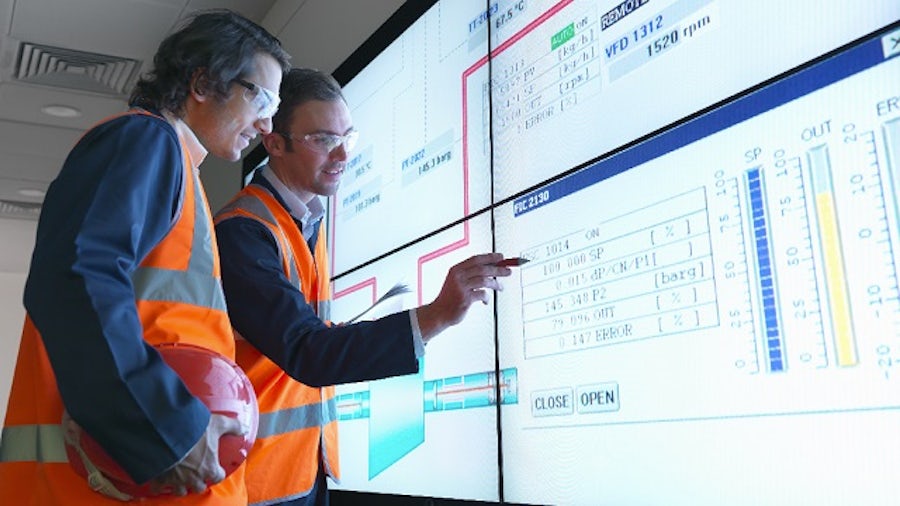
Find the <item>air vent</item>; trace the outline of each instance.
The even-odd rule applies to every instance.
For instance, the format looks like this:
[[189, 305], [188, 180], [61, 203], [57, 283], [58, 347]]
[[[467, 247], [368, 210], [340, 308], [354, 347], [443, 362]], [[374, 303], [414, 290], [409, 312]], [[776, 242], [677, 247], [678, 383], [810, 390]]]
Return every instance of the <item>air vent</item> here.
[[41, 208], [41, 203], [28, 202], [0, 199], [0, 218], [13, 218], [37, 220], [40, 214]]
[[131, 84], [139, 70], [141, 62], [137, 60], [30, 43], [22, 41], [14, 76], [18, 81], [110, 95], [123, 95], [130, 91]]

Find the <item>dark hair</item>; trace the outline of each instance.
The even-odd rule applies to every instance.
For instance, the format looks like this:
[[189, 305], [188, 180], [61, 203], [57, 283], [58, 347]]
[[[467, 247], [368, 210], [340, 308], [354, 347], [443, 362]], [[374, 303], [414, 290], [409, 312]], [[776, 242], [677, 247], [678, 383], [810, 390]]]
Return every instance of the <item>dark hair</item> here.
[[207, 10], [198, 13], [191, 17], [186, 25], [163, 40], [154, 57], [154, 68], [137, 82], [129, 100], [129, 105], [170, 112], [181, 117], [184, 104], [189, 94], [192, 81], [197, 71], [201, 72], [197, 83], [203, 91], [208, 91], [220, 99], [227, 98], [233, 80], [249, 73], [258, 53], [270, 54], [280, 65], [283, 71], [287, 71], [290, 57], [282, 47], [280, 41], [257, 24], [232, 11], [224, 10]]
[[308, 101], [315, 100], [331, 102], [340, 100], [346, 102], [339, 83], [330, 75], [315, 69], [305, 68], [295, 68], [288, 71], [283, 77], [279, 92], [281, 102], [278, 110], [272, 119], [273, 131], [287, 135], [291, 122], [294, 109]]

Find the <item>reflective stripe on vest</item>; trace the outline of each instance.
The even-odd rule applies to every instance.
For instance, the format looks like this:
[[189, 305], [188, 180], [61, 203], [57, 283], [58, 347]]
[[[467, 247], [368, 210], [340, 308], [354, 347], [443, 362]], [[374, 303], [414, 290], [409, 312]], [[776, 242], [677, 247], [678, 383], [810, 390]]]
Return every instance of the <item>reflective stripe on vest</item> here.
[[298, 430], [320, 426], [337, 420], [336, 402], [332, 399], [324, 403], [309, 404], [301, 406], [268, 413], [261, 413], [259, 419], [259, 425], [257, 437], [268, 437]]
[[180, 302], [222, 311], [226, 310], [225, 299], [219, 282], [215, 275], [214, 254], [211, 248], [213, 242], [210, 227], [210, 219], [197, 175], [191, 170], [192, 180], [194, 221], [191, 253], [186, 270], [164, 269], [153, 267], [142, 266], [135, 270], [132, 276], [136, 298], [140, 300], [174, 302]]
[[25, 462], [64, 463], [68, 462], [67, 455], [65, 449], [61, 425], [27, 425], [4, 427], [2, 431], [2, 445], [0, 445], [0, 462]]

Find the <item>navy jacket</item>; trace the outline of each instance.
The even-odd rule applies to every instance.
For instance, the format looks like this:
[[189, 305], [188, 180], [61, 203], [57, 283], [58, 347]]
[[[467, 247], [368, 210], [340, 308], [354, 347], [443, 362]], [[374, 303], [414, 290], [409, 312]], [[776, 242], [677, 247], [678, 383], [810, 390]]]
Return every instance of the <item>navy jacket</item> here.
[[122, 464], [136, 479], [149, 479], [167, 469], [188, 452], [206, 429], [210, 411], [187, 391], [180, 379], [145, 341], [135, 305], [135, 295], [130, 276], [147, 254], [167, 235], [180, 211], [183, 170], [181, 149], [175, 129], [161, 118], [144, 115], [127, 115], [110, 120], [88, 131], [70, 152], [56, 180], [50, 185], [41, 213], [29, 274], [25, 285], [24, 306], [41, 334], [65, 407], [88, 433], [102, 435], [105, 444], [135, 449]]

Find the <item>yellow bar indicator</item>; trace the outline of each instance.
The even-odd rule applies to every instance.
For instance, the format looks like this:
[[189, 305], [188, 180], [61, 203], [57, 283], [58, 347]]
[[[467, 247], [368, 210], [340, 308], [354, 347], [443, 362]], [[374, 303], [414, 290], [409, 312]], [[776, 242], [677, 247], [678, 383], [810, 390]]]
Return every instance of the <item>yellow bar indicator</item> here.
[[807, 154], [811, 170], [812, 186], [815, 198], [815, 207], [818, 219], [820, 243], [822, 252], [827, 295], [830, 309], [832, 328], [835, 343], [837, 364], [842, 367], [858, 365], [858, 359], [845, 271], [841, 239], [836, 210], [828, 149], [827, 144], [810, 149]]

